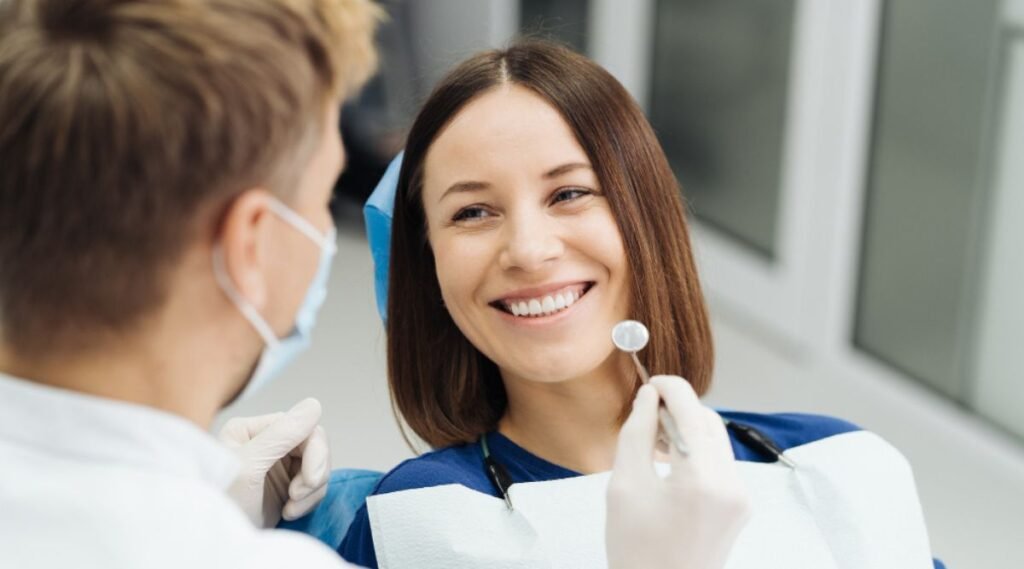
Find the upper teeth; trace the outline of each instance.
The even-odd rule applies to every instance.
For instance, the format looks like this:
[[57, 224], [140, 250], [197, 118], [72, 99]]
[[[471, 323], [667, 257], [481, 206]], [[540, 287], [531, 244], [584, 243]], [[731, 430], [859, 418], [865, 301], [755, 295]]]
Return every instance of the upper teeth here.
[[565, 309], [573, 305], [581, 296], [581, 290], [566, 289], [555, 294], [536, 298], [511, 301], [506, 300], [502, 302], [514, 316], [535, 316], [551, 314]]

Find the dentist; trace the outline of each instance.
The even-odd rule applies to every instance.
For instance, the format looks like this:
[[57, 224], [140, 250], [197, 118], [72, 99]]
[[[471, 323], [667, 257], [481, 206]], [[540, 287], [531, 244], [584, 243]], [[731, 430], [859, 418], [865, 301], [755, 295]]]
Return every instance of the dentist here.
[[[334, 226], [327, 206], [345, 155], [338, 134], [338, 105], [364, 82], [376, 63], [371, 39], [379, 11], [364, 0], [0, 0], [0, 567], [34, 568], [69, 567], [343, 567], [336, 553], [300, 533], [261, 529], [306, 512], [321, 499], [330, 465], [316, 401], [305, 400], [287, 413], [233, 421], [226, 426], [220, 443], [206, 432], [219, 409], [268, 381], [305, 346], [324, 296], [334, 249]], [[710, 474], [730, 466], [718, 436], [706, 436], [708, 451], [681, 460], [669, 479], [658, 478], [651, 467], [659, 394], [677, 416], [699, 417], [697, 398], [672, 381], [643, 389], [623, 433], [609, 498], [608, 548], [611, 567], [719, 567], [747, 514], [742, 492], [736, 485], [709, 487]], [[716, 524], [693, 529], [693, 539], [665, 543], [691, 510], [719, 513]]]

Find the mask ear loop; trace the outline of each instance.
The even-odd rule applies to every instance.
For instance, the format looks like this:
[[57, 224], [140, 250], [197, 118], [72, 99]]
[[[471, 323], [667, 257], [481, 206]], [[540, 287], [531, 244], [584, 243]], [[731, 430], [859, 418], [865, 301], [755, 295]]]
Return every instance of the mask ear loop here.
[[270, 209], [276, 214], [310, 239], [324, 250], [334, 251], [336, 246], [331, 236], [334, 235], [334, 231], [329, 231], [326, 235], [321, 233], [313, 224], [277, 199], [272, 197], [270, 202]]
[[212, 257], [214, 277], [223, 291], [256, 330], [268, 347], [272, 348], [278, 345], [280, 341], [269, 325], [252, 304], [238, 292], [227, 273], [223, 256], [223, 249], [219, 243], [214, 245]]
[[[236, 306], [263, 339], [267, 346], [272, 348], [280, 344], [280, 340], [256, 308], [239, 293], [228, 275], [224, 261], [222, 247], [218, 242], [214, 247], [212, 256], [214, 276], [223, 291]], [[336, 233], [333, 228], [325, 235], [321, 234], [310, 222], [274, 197], [270, 197], [270, 208], [273, 212], [306, 236], [322, 249], [332, 253], [336, 251], [334, 240]]]

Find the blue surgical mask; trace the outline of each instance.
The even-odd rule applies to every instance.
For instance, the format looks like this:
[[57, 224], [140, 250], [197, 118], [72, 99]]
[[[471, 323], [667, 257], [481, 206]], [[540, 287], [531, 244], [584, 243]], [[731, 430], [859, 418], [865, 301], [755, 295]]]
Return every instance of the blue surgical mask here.
[[326, 298], [328, 281], [333, 258], [336, 252], [336, 230], [332, 227], [324, 236], [310, 222], [277, 200], [273, 200], [270, 207], [273, 212], [315, 243], [321, 250], [319, 266], [295, 318], [293, 329], [285, 338], [278, 338], [273, 330], [256, 308], [237, 291], [224, 266], [223, 252], [219, 245], [215, 247], [213, 254], [213, 267], [215, 278], [224, 292], [264, 340], [265, 345], [253, 374], [237, 400], [246, 399], [268, 383], [293, 361], [296, 356], [308, 348], [318, 312]]

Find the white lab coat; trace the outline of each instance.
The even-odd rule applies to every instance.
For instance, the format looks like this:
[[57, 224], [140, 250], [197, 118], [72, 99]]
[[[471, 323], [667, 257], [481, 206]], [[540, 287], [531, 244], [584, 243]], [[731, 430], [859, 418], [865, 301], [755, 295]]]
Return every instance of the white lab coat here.
[[237, 459], [210, 435], [182, 418], [143, 406], [128, 404], [31, 383], [0, 374], [0, 569], [157, 568], [193, 569], [210, 568], [337, 568], [346, 566], [339, 556], [318, 541], [296, 532], [256, 529], [224, 492], [238, 471]]

